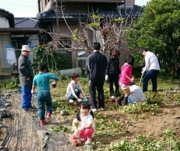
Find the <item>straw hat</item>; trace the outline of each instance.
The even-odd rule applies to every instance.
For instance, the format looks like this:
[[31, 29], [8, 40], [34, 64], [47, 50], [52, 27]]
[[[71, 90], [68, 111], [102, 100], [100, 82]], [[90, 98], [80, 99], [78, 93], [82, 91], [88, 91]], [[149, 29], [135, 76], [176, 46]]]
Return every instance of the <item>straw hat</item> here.
[[23, 45], [21, 51], [31, 51], [28, 45]]

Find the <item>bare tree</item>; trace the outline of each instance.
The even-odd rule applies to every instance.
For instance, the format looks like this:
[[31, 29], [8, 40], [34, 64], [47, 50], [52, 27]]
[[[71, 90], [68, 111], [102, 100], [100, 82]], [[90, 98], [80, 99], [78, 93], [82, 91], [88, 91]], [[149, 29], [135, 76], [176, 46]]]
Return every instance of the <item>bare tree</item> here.
[[[125, 39], [127, 28], [131, 28], [133, 24], [133, 23], [141, 13], [140, 8], [141, 10], [141, 8], [135, 5], [131, 7], [126, 8], [122, 7], [118, 7], [119, 17], [115, 18], [112, 11], [111, 15], [103, 17], [97, 10], [97, 12], [87, 13], [91, 15], [87, 16], [87, 21], [81, 21], [81, 18], [79, 18], [79, 28], [74, 30], [72, 30], [70, 26], [68, 24], [66, 18], [64, 14], [64, 8], [61, 0], [61, 4], [58, 8], [63, 18], [65, 23], [71, 34], [71, 35], [64, 34], [60, 32], [48, 32], [48, 34], [52, 37], [52, 41], [48, 43], [48, 45], [47, 49], [49, 49], [53, 47], [56, 48], [59, 46], [69, 51], [75, 51], [83, 48], [83, 49], [87, 51], [92, 52], [92, 40], [89, 35], [91, 32], [94, 36], [94, 40], [100, 42], [102, 46], [102, 52], [107, 55], [114, 49], [119, 49], [122, 44], [126, 45], [126, 41]], [[71, 47], [67, 47], [67, 41], [63, 39], [67, 39], [71, 41]], [[128, 12], [125, 10], [128, 9]]]

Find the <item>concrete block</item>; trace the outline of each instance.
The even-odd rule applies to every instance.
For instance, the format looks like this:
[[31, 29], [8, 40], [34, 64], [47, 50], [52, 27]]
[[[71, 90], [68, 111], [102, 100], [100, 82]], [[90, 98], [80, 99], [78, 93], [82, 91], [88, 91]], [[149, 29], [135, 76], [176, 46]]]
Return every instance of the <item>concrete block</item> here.
[[82, 75], [82, 71], [81, 68], [71, 68], [73, 69], [60, 70], [60, 73], [63, 75], [70, 76], [74, 73], [79, 74], [81, 76]]

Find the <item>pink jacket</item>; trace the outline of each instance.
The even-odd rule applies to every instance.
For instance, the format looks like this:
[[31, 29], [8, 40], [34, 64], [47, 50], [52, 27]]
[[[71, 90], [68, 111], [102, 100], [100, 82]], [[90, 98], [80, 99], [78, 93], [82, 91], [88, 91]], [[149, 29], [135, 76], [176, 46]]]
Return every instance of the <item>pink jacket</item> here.
[[121, 67], [120, 71], [121, 69], [121, 73], [119, 78], [119, 82], [121, 82], [121, 83], [126, 85], [130, 85], [130, 80], [127, 78], [125, 77], [127, 76], [131, 78], [132, 78], [132, 69], [131, 65], [130, 65], [127, 63], [126, 63]]

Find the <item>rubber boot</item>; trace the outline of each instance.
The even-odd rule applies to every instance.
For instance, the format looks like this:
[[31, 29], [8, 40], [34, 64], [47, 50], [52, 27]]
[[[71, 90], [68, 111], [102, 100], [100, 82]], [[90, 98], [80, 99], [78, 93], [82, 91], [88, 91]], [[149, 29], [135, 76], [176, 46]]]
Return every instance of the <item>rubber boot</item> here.
[[121, 104], [124, 98], [124, 97], [123, 95], [120, 99], [119, 97], [119, 100], [116, 100], [117, 103], [120, 107], [121, 105]]
[[128, 97], [124, 97], [124, 105], [128, 105]]

